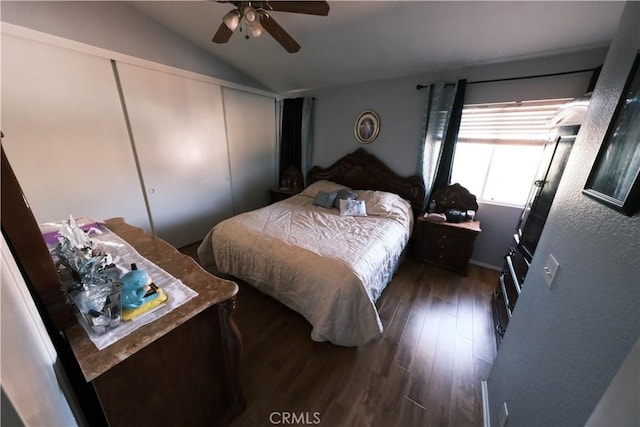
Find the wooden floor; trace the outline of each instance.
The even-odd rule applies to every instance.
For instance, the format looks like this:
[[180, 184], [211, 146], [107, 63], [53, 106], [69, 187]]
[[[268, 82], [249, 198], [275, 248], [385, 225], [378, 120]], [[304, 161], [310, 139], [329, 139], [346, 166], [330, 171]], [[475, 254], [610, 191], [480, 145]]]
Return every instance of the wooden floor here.
[[310, 338], [311, 327], [303, 317], [241, 282], [234, 318], [243, 336], [244, 347], [240, 363], [240, 384], [247, 403], [246, 411], [233, 421], [232, 426], [266, 426], [274, 424], [286, 424], [283, 419], [299, 421], [288, 425], [317, 424], [331, 426], [482, 426], [481, 380], [486, 379], [495, 355], [495, 340], [492, 327], [490, 299], [498, 279], [498, 272], [471, 265], [467, 277], [408, 259], [402, 265], [376, 304], [385, 329], [382, 337], [358, 348], [345, 348], [326, 343], [315, 343]]

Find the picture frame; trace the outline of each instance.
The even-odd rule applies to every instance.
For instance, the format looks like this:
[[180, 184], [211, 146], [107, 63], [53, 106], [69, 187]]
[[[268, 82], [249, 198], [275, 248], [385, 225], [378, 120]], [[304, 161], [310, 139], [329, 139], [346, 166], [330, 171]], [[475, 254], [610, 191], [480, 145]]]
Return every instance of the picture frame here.
[[372, 110], [364, 110], [357, 118], [355, 122], [354, 131], [355, 137], [360, 143], [367, 144], [375, 140], [379, 133], [380, 129], [380, 119], [377, 113]]
[[584, 194], [628, 216], [632, 216], [637, 210], [640, 205], [640, 51], [638, 51], [632, 66], [619, 101], [583, 190]]

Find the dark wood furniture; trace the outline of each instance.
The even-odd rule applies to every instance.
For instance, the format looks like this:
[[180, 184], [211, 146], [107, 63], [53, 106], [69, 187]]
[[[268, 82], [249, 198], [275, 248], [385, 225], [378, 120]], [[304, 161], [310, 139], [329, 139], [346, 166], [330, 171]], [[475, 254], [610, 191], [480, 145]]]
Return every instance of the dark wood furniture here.
[[516, 231], [517, 244], [525, 257], [530, 261], [532, 258], [538, 243], [567, 162], [576, 138], [578, 126], [562, 130], [562, 134], [558, 136], [554, 143], [548, 144], [545, 149], [541, 165], [520, 218]]
[[424, 210], [425, 188], [422, 178], [416, 175], [405, 177], [399, 175], [393, 171], [380, 160], [361, 147], [355, 151], [343, 157], [327, 168], [315, 166], [307, 173], [307, 185], [320, 180], [327, 180], [347, 186], [354, 190], [370, 190], [385, 191], [397, 194], [410, 202], [415, 215], [419, 215]]
[[[467, 266], [473, 252], [475, 241], [481, 230], [479, 221], [447, 222], [437, 222], [428, 220], [422, 214], [416, 219], [412, 250], [414, 257], [418, 260], [449, 269], [467, 276]], [[476, 197], [458, 183], [434, 191], [430, 201], [430, 208], [435, 213], [444, 213], [451, 209], [457, 209], [465, 212], [470, 209], [477, 213], [478, 207]]]
[[427, 220], [422, 216], [417, 218], [414, 242], [414, 256], [419, 260], [460, 273], [465, 276], [468, 274], [467, 267], [473, 251], [475, 241], [481, 230], [479, 221], [469, 221], [457, 223], [443, 222], [435, 222]]
[[512, 315], [517, 300], [521, 292], [524, 280], [529, 268], [529, 261], [524, 257], [522, 252], [513, 246], [505, 257], [504, 265], [500, 275], [497, 289], [493, 292], [492, 307], [496, 332], [497, 343], [500, 344]]
[[73, 308], [67, 303], [58, 274], [31, 210], [27, 204], [20, 186], [2, 147], [1, 155], [1, 214], [2, 231], [15, 257], [19, 258], [20, 264], [26, 276], [25, 281], [32, 285], [31, 294], [36, 293], [39, 297], [35, 304], [40, 303], [38, 308], [44, 312], [52, 327], [57, 330], [63, 330], [76, 324]]
[[106, 220], [107, 227], [130, 244], [142, 255], [197, 292], [198, 296], [99, 352], [79, 324], [65, 332], [86, 379], [95, 389], [110, 425], [146, 424], [161, 425], [225, 425], [245, 407], [238, 385], [238, 360], [241, 347], [240, 335], [230, 316], [235, 307], [235, 298], [238, 288], [234, 282], [218, 278], [203, 270], [192, 258], [182, 254], [162, 240], [147, 234], [141, 229], [129, 225], [119, 218]]
[[477, 213], [478, 205], [475, 195], [471, 194], [466, 188], [457, 183], [455, 183], [445, 187], [435, 190], [432, 195], [430, 200], [430, 204], [433, 203], [433, 212], [443, 213], [450, 209], [457, 209], [465, 211], [470, 209]]
[[274, 203], [285, 199], [297, 194], [301, 191], [300, 189], [286, 188], [270, 188], [270, 203]]
[[564, 170], [579, 129], [579, 125], [561, 126], [555, 130], [553, 142], [546, 145], [540, 166], [514, 235], [514, 244], [504, 258], [503, 268], [496, 288], [492, 298], [492, 307], [497, 347], [501, 344], [503, 338], [520, 294], [533, 256], [542, 232]]
[[129, 243], [142, 255], [196, 291], [198, 296], [151, 323], [142, 327], [101, 351], [97, 349], [75, 317], [61, 290], [61, 282], [38, 226], [3, 151], [2, 156], [2, 232], [21, 270], [63, 367], [87, 424], [92, 426], [113, 425], [225, 425], [245, 407], [238, 383], [238, 360], [241, 348], [240, 335], [231, 318], [238, 288], [234, 282], [218, 278], [206, 272], [192, 258], [182, 254], [165, 242], [125, 223], [122, 219], [112, 219], [105, 222], [111, 230]]

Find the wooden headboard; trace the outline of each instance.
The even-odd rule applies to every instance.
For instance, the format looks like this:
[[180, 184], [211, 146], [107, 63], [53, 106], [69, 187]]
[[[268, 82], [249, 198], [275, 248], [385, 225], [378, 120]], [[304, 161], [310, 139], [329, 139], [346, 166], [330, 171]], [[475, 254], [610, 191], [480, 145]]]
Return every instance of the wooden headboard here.
[[347, 186], [354, 190], [373, 190], [390, 192], [397, 194], [411, 203], [414, 214], [418, 215], [423, 211], [425, 200], [425, 187], [422, 179], [416, 175], [405, 177], [398, 175], [379, 159], [362, 148], [355, 151], [343, 157], [327, 168], [315, 166], [307, 173], [307, 185], [320, 180], [327, 180]]

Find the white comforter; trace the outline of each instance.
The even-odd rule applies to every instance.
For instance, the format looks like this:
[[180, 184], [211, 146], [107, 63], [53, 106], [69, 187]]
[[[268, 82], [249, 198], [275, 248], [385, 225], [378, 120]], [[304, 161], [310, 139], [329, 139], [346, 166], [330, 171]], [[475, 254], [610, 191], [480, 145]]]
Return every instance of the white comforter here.
[[413, 225], [410, 204], [396, 195], [382, 192], [358, 191], [358, 198], [366, 201], [367, 217], [340, 216], [340, 210], [313, 206], [313, 198], [304, 193], [255, 211], [244, 213], [217, 224], [207, 235], [198, 250], [198, 255], [204, 267], [234, 276], [247, 282], [303, 315], [314, 326], [310, 337], [316, 341], [327, 341], [344, 346], [357, 346], [379, 336], [384, 329], [374, 304], [394, 274], [403, 251], [409, 239]]

